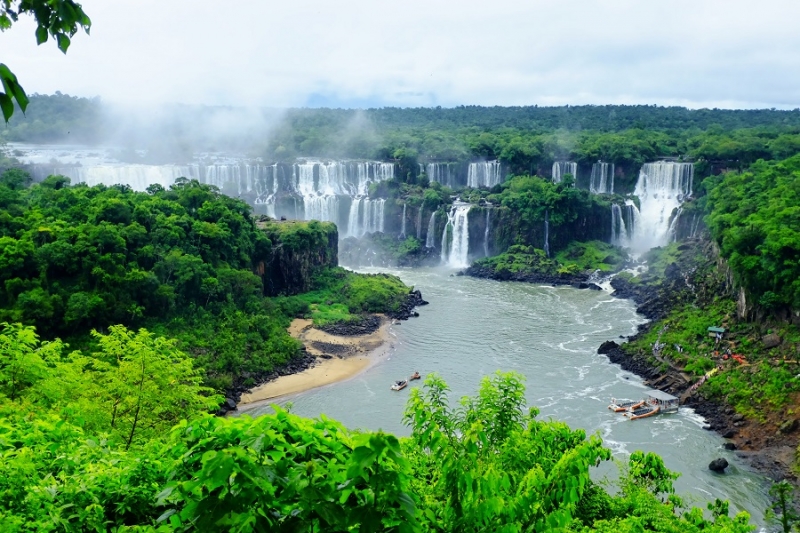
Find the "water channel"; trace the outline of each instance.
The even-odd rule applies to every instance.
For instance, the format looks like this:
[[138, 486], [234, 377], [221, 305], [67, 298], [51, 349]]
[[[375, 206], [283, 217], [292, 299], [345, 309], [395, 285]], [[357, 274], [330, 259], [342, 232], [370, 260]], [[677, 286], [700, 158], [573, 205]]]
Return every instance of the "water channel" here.
[[[704, 420], [686, 407], [676, 413], [633, 422], [606, 409], [610, 398], [641, 398], [647, 389], [640, 378], [610, 363], [595, 351], [604, 340], [616, 340], [636, 332], [636, 326], [644, 321], [630, 301], [614, 298], [607, 292], [484, 280], [453, 276], [452, 269], [368, 269], [364, 272], [389, 271], [420, 290], [430, 305], [419, 309], [421, 316], [391, 327], [391, 351], [365, 372], [349, 380], [282, 399], [278, 403], [292, 402], [292, 412], [310, 418], [324, 413], [351, 428], [380, 429], [402, 435], [410, 433], [401, 420], [409, 388], [399, 392], [389, 391], [392, 381], [405, 378], [417, 369], [422, 375], [437, 371], [450, 386], [452, 403], [463, 395], [476, 395], [481, 378], [498, 370], [514, 370], [526, 375], [528, 402], [540, 408], [542, 420], [551, 417], [592, 433], [597, 432], [619, 460], [636, 449], [660, 453], [668, 468], [682, 473], [675, 487], [688, 503], [705, 508], [705, 502], [718, 498], [731, 501], [731, 511], [748, 510], [756, 523], [763, 523], [763, 511], [768, 504], [766, 479], [754, 472], [740, 459], [722, 447], [724, 440], [714, 433], [703, 429]], [[731, 464], [723, 476], [708, 470], [708, 462], [722, 456]], [[609, 464], [598, 469], [595, 478], [614, 477], [616, 468]], [[270, 411], [269, 405], [258, 405], [244, 412], [254, 415]]]

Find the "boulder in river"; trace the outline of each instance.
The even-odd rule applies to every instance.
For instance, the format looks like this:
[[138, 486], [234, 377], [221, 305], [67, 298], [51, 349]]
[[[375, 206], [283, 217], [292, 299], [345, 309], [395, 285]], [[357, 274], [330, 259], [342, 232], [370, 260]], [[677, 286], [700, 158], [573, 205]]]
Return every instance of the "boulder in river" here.
[[713, 471], [723, 473], [728, 466], [727, 460], [723, 458], [718, 458], [714, 460], [709, 464], [709, 469]]
[[616, 349], [620, 347], [616, 342], [612, 341], [604, 341], [598, 349], [598, 354], [607, 354]]

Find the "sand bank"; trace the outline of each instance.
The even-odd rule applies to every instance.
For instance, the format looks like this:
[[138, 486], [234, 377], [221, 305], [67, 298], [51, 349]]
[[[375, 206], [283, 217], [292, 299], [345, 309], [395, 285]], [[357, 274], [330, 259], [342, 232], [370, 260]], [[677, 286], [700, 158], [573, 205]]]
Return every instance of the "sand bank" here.
[[288, 330], [291, 336], [303, 342], [308, 352], [318, 358], [314, 366], [302, 372], [281, 377], [252, 389], [250, 393], [242, 394], [239, 406], [244, 407], [249, 404], [305, 391], [351, 378], [367, 369], [390, 349], [388, 342], [390, 321], [383, 317], [381, 327], [371, 334], [358, 336], [336, 336], [314, 328], [310, 319], [294, 319]]

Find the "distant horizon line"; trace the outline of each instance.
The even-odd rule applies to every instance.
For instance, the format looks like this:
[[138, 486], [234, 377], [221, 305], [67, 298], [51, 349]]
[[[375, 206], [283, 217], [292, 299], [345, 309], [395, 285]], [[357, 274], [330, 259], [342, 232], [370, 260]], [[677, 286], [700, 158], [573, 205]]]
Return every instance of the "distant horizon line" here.
[[50, 94], [34, 92], [30, 93], [28, 97], [54, 97], [59, 96], [92, 101], [119, 107], [144, 106], [172, 107], [177, 106], [228, 109], [258, 109], [276, 111], [307, 110], [362, 111], [375, 111], [388, 109], [405, 110], [451, 110], [480, 108], [487, 109], [529, 109], [594, 108], [647, 108], [671, 110], [730, 112], [745, 111], [765, 111], [785, 113], [800, 112], [800, 107], [747, 107], [691, 107], [687, 105], [677, 105], [650, 103], [604, 103], [562, 104], [558, 105], [542, 104], [507, 105], [499, 104], [466, 104], [415, 106], [391, 105], [383, 105], [368, 107], [301, 105], [280, 107], [254, 104], [223, 104], [168, 102], [120, 102], [107, 99], [100, 95], [90, 96], [82, 96], [56, 91]]

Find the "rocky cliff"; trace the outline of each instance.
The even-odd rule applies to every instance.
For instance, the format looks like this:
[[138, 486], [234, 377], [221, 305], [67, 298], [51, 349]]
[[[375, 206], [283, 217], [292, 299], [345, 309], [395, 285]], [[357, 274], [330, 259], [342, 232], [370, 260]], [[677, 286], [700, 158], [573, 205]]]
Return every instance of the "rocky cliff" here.
[[270, 256], [262, 258], [256, 265], [257, 274], [262, 277], [265, 296], [292, 295], [311, 290], [312, 277], [314, 272], [321, 267], [334, 267], [338, 265], [338, 231], [336, 225], [332, 223], [313, 221], [265, 221], [259, 222], [259, 226], [267, 235], [272, 243]]

